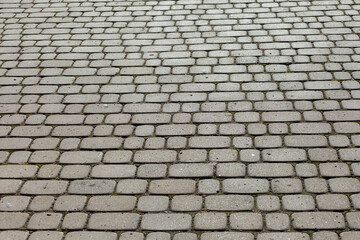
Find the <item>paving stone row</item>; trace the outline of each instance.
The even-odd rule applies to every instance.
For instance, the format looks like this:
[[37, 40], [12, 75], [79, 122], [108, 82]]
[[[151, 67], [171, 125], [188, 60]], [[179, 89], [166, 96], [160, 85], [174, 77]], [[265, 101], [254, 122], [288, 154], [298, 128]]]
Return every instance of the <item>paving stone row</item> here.
[[[123, 164], [127, 162], [104, 162], [110, 164], [98, 165], [93, 167], [89, 164], [100, 163], [95, 159], [91, 159], [86, 162], [77, 162], [74, 158], [65, 162], [65, 160], [59, 164], [52, 164], [48, 161], [34, 161], [29, 163], [36, 163], [39, 165], [26, 165], [19, 162], [12, 162], [12, 164], [0, 166], [0, 179], [31, 179], [36, 176], [40, 179], [53, 179], [57, 178], [70, 179], [81, 179], [89, 176], [92, 178], [114, 178], [118, 179], [127, 178], [155, 178], [176, 177], [201, 177], [203, 178], [216, 176], [221, 178], [232, 177], [244, 177], [246, 176], [256, 178], [287, 177], [292, 177], [297, 176], [303, 178], [315, 177], [319, 176], [327, 178], [330, 177], [343, 177], [360, 176], [360, 163], [354, 163], [350, 164], [337, 162], [331, 163], [320, 163], [318, 168], [316, 164], [306, 163], [291, 164], [289, 163], [251, 163], [247, 165], [243, 163], [230, 162], [224, 163], [185, 163], [173, 164], [169, 167], [165, 164], [170, 162], [165, 160], [161, 163], [151, 162], [147, 159], [141, 162], [146, 164], [139, 164], [139, 162], [135, 165]], [[219, 162], [220, 159], [215, 159]]]
[[[59, 240], [63, 239], [64, 235], [62, 232], [50, 231], [41, 231], [32, 233], [31, 236], [28, 232], [10, 231], [3, 231], [0, 236], [8, 238], [16, 238], [20, 240], [26, 240], [30, 235], [29, 239], [39, 239], [46, 237], [50, 237], [55, 240]], [[96, 240], [100, 239], [111, 240], [118, 240], [118, 235], [114, 232], [86, 231], [75, 231], [68, 233], [65, 237], [66, 240], [83, 240], [91, 238]], [[256, 239], [252, 233], [231, 232], [207, 232], [200, 235], [200, 240], [214, 240], [220, 237], [224, 237], [237, 239], [252, 240]], [[262, 233], [258, 234], [257, 239], [264, 240], [271, 240], [274, 236], [281, 240], [290, 239], [301, 239], [308, 240], [310, 239], [310, 235], [306, 233], [288, 232], [276, 232], [274, 233]], [[173, 239], [178, 240], [186, 238], [192, 240], [198, 239], [198, 236], [194, 233], [177, 233], [172, 235], [166, 232], [152, 232], [146, 235], [146, 239], [161, 239], [166, 240]], [[312, 239], [319, 240], [326, 238], [334, 240], [338, 240], [339, 239], [335, 232], [324, 231], [320, 231], [312, 234]], [[119, 240], [135, 239], [133, 240], [141, 240], [145, 239], [145, 234], [138, 232], [126, 232], [121, 234]], [[340, 234], [341, 240], [351, 240], [359, 236], [359, 232], [344, 232]]]
[[[140, 223], [140, 229], [146, 231], [170, 231], [187, 230], [191, 229], [192, 222], [192, 218], [190, 214], [182, 213], [147, 213], [141, 216], [141, 224], [140, 221], [140, 215], [135, 213], [94, 213], [88, 218], [87, 214], [83, 213], [67, 213], [61, 223], [62, 229], [78, 230], [85, 228], [87, 223], [87, 230], [136, 230]], [[290, 228], [290, 219], [288, 215], [284, 213], [270, 213], [265, 216], [265, 227], [263, 223], [263, 216], [258, 213], [248, 213], [244, 212], [238, 213], [232, 213], [228, 218], [226, 213], [218, 212], [203, 212], [195, 214], [194, 220], [194, 230], [224, 230], [228, 229], [227, 222], [229, 222], [229, 230], [262, 230], [264, 227], [269, 230], [276, 231], [286, 230]], [[58, 213], [34, 213], [31, 217], [26, 213], [0, 213], [4, 219], [5, 217], [10, 221], [1, 224], [1, 229], [18, 229], [23, 227], [26, 221], [30, 218], [27, 224], [27, 229], [32, 230], [56, 230], [60, 225], [62, 218], [62, 214]], [[306, 212], [302, 213], [292, 213], [291, 219], [294, 229], [310, 229], [314, 230], [345, 229], [345, 218], [341, 213], [333, 212]], [[346, 219], [351, 229], [360, 229], [356, 219], [360, 216], [356, 213], [347, 213]]]
[[[231, 211], [248, 211], [256, 209], [260, 210], [268, 214], [267, 212], [277, 212], [282, 211], [286, 212], [307, 211], [315, 210], [317, 208], [322, 211], [350, 210], [352, 208], [359, 209], [359, 194], [352, 194], [349, 198], [347, 195], [338, 193], [330, 194], [318, 194], [314, 200], [312, 194], [295, 194], [283, 196], [280, 204], [280, 198], [276, 196], [264, 195], [259, 194], [255, 197], [252, 195], [238, 195], [234, 194], [222, 195], [211, 195], [217, 191], [215, 187], [211, 193], [209, 188], [210, 184], [216, 185], [216, 180], [207, 179], [199, 181], [199, 189], [200, 193], [210, 195], [204, 197], [200, 196], [176, 194], [171, 199], [167, 196], [155, 195], [157, 196], [142, 196], [137, 199], [137, 197], [125, 195], [114, 196], [104, 195], [88, 197], [80, 195], [52, 196], [37, 196], [33, 199], [29, 196], [4, 196], [0, 202], [0, 208], [2, 212], [10, 212], [23, 211], [27, 209], [32, 212], [47, 211], [52, 210], [58, 212], [81, 212], [85, 209], [90, 212], [127, 212], [136, 210], [140, 212], [164, 212], [168, 210], [175, 212], [216, 211], [220, 211], [224, 212]], [[124, 180], [123, 182], [132, 183], [137, 181]], [[353, 211], [347, 215], [357, 215]], [[156, 184], [162, 184], [158, 180]], [[183, 188], [181, 192], [187, 192]], [[144, 183], [141, 180], [136, 182]], [[184, 179], [180, 181], [186, 182]]]
[[[8, 164], [47, 164], [51, 163], [55, 164], [94, 164], [98, 163], [115, 164], [131, 164], [178, 163], [208, 163], [215, 164], [223, 162], [241, 162], [240, 165], [245, 165], [242, 163], [261, 163], [265, 162], [274, 163], [286, 163], [303, 162], [308, 165], [316, 167], [316, 165], [322, 166], [335, 164], [344, 165], [344, 164], [351, 165], [353, 169], [358, 163], [358, 148], [346, 148], [338, 150], [339, 156], [335, 149], [327, 148], [312, 148], [307, 151], [303, 149], [291, 148], [279, 148], [277, 149], [266, 149], [262, 150], [252, 149], [246, 149], [238, 151], [235, 149], [213, 149], [209, 151], [205, 149], [169, 150], [164, 149], [140, 150], [134, 152], [131, 150], [110, 150], [105, 152], [101, 151], [90, 151], [86, 150], [61, 152], [52, 150], [34, 151], [15, 151], [11, 154], [6, 151], [0, 151], [0, 162]], [[307, 161], [313, 162], [314, 164], [307, 163]], [[74, 144], [70, 140], [68, 144]], [[328, 164], [322, 162], [334, 162]], [[11, 166], [0, 166], [1, 167], [12, 167]], [[74, 150], [69, 147], [67, 150]]]
[[[281, 176], [284, 178], [276, 178], [268, 174], [263, 174], [275, 179], [270, 180], [258, 178], [253, 178], [237, 179], [232, 176], [218, 176], [226, 179], [221, 181], [217, 180], [201, 180], [197, 183], [195, 180], [181, 179], [168, 179], [147, 181], [143, 179], [127, 179], [118, 181], [97, 179], [83, 180], [74, 179], [73, 181], [69, 182], [65, 180], [29, 180], [24, 183], [20, 180], [0, 180], [3, 185], [1, 192], [3, 194], [16, 194], [20, 189], [20, 193], [26, 195], [51, 195], [64, 194], [66, 191], [71, 194], [111, 194], [115, 192], [118, 194], [143, 194], [147, 192], [151, 194], [191, 194], [195, 193], [198, 185], [198, 192], [202, 194], [215, 194], [220, 192], [227, 193], [247, 194], [274, 193], [283, 194], [302, 193], [304, 188], [308, 193], [324, 193], [328, 192], [337, 193], [356, 193], [360, 191], [360, 184], [358, 178], [344, 177], [343, 176], [326, 179], [314, 177], [310, 177], [302, 181], [297, 178], [286, 178], [286, 176]], [[191, 177], [197, 177], [205, 174], [191, 174]], [[187, 184], [187, 186], [179, 186], [179, 184]], [[82, 169], [77, 169], [78, 174]], [[112, 175], [111, 178], [119, 178]]]

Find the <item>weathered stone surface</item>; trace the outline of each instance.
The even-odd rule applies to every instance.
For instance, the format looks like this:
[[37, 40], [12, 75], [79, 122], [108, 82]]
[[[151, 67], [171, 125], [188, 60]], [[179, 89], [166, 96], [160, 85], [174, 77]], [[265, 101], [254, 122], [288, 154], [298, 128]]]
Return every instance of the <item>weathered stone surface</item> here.
[[0, 214], [0, 240], [256, 240], [359, 240], [360, 180], [360, 47], [359, 0], [323, 1], [227, 0], [130, 1], [38, 0], [0, 0]]
[[194, 193], [195, 191], [196, 184], [194, 180], [184, 180], [180, 179], [178, 180], [174, 179], [170, 179], [168, 180], [154, 180], [150, 182], [149, 188], [149, 192], [155, 194], [187, 194]]
[[254, 200], [252, 196], [234, 195], [223, 195], [221, 196], [209, 196], [205, 198], [205, 208], [212, 211], [237, 211], [252, 210], [254, 207]]
[[140, 217], [138, 214], [130, 213], [96, 213], [91, 215], [89, 221], [88, 225], [88, 229], [93, 230], [134, 230], [138, 228]]
[[108, 194], [113, 193], [115, 188], [116, 182], [112, 180], [76, 180], [71, 182], [68, 191], [71, 194]]
[[345, 221], [344, 217], [341, 213], [331, 212], [305, 212], [303, 213], [296, 213], [292, 214], [292, 219], [294, 228], [297, 229], [317, 229], [315, 230], [322, 229], [344, 229], [345, 227]]
[[160, 214], [145, 214], [142, 218], [141, 225], [141, 229], [146, 230], [162, 231], [187, 230], [191, 228], [191, 223], [192, 217], [188, 214], [166, 214], [162, 213]]

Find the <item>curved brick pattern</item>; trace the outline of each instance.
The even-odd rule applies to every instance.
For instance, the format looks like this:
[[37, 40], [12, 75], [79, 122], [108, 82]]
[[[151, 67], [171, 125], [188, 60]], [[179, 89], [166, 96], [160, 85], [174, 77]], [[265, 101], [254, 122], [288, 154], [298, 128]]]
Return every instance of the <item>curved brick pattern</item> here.
[[127, 1], [87, 0], [40, 1], [36, 0], [0, 0], [0, 239], [31, 240], [104, 240], [213, 240], [217, 239], [262, 240], [360, 240], [360, 75], [359, 0], [290, 0], [286, 1], [230, 0]]

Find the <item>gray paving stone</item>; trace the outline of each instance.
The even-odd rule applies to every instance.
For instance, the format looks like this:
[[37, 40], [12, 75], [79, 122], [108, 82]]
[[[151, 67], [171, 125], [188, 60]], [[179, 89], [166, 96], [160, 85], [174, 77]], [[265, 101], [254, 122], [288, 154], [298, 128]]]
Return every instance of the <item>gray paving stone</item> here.
[[[143, 233], [133, 232], [125, 232], [120, 235], [120, 240], [142, 240], [144, 239], [144, 235]], [[116, 235], [115, 236], [116, 238]]]
[[320, 174], [321, 176], [326, 177], [343, 177], [350, 176], [350, 170], [347, 164], [343, 163], [321, 163], [319, 166]]
[[336, 194], [327, 194], [323, 195], [317, 195], [316, 198], [317, 205], [320, 210], [327, 210], [331, 211], [338, 210], [346, 210], [350, 208], [350, 202], [347, 196], [346, 195]]
[[91, 215], [88, 224], [88, 229], [93, 230], [133, 230], [137, 229], [138, 225], [139, 225], [140, 217], [138, 214], [132, 213], [96, 213]]
[[186, 239], [193, 240], [197, 240], [198, 238], [196, 234], [194, 233], [177, 233], [179, 234], [175, 234], [173, 239], [175, 240]]
[[358, 152], [359, 154], [360, 150], [359, 148], [354, 148], [352, 149], [340, 149], [339, 152], [341, 160], [346, 161], [359, 161], [360, 158]]
[[88, 138], [84, 138], [81, 143], [80, 146], [81, 149], [91, 149], [95, 150], [96, 149], [119, 149], [122, 144], [123, 140], [122, 138], [114, 137], [90, 137]]
[[142, 194], [146, 192], [147, 187], [148, 183], [146, 180], [132, 179], [126, 179], [118, 182], [116, 189], [116, 193], [121, 194]]
[[279, 240], [298, 240], [296, 239], [303, 240], [310, 240], [310, 236], [306, 233], [292, 232], [274, 232], [272, 233], [260, 233], [258, 236], [258, 240], [270, 240], [274, 238], [278, 239]]
[[301, 193], [303, 189], [302, 185], [301, 180], [292, 178], [277, 178], [279, 179], [275, 179], [271, 180], [271, 188], [274, 193]]
[[[169, 205], [169, 198], [166, 196], [142, 196], [141, 198], [140, 196], [138, 203], [137, 202], [137, 207], [138, 211], [145, 212], [160, 212], [165, 211], [168, 209]], [[136, 197], [134, 200], [134, 204], [136, 201]]]
[[289, 211], [308, 211], [315, 210], [315, 202], [312, 196], [308, 195], [287, 195], [282, 197], [282, 201], [283, 209]]
[[230, 193], [253, 194], [266, 193], [268, 192], [270, 187], [269, 184], [268, 180], [264, 179], [225, 179], [222, 183], [222, 189], [224, 193]]
[[68, 152], [64, 152], [60, 157], [59, 162], [63, 164], [91, 164], [98, 163], [101, 161], [103, 154], [102, 152], [90, 151], [70, 151]]
[[209, 160], [212, 162], [233, 162], [237, 161], [238, 157], [238, 153], [236, 150], [232, 149], [214, 149], [209, 151]]
[[292, 112], [285, 111], [281, 112], [263, 112], [261, 115], [262, 120], [265, 122], [297, 122], [301, 120], [301, 114], [298, 112]]
[[220, 181], [213, 179], [203, 179], [205, 180], [200, 180], [198, 184], [198, 189], [199, 193], [204, 194], [214, 194], [219, 192], [220, 190]]
[[348, 232], [344, 232], [340, 234], [341, 239], [344, 240], [348, 240], [356, 238], [360, 236], [360, 232], [356, 231], [352, 231]]
[[282, 146], [282, 141], [281, 137], [277, 136], [256, 136], [254, 140], [254, 144], [256, 148], [277, 148]]
[[254, 240], [254, 238], [253, 234], [249, 233], [231, 232], [206, 232], [201, 234], [201, 240], [213, 240], [222, 238], [227, 239], [233, 239], [250, 240]]
[[306, 155], [306, 151], [302, 149], [291, 148], [287, 148], [285, 149], [266, 149], [262, 151], [262, 157], [264, 161], [273, 162], [295, 162], [306, 161], [307, 157]]
[[61, 228], [62, 227], [63, 229], [76, 230], [83, 229], [85, 226], [87, 222], [88, 215], [85, 213], [70, 213], [66, 214], [63, 220]]
[[188, 164], [174, 164], [169, 167], [169, 177], [212, 177], [213, 175], [213, 165], [209, 164], [195, 163], [190, 164], [186, 163]]
[[337, 153], [335, 149], [313, 148], [315, 149], [309, 149], [308, 151], [310, 160], [315, 161], [334, 161], [338, 160], [338, 158]]
[[169, 179], [167, 180], [154, 180], [150, 182], [149, 188], [149, 192], [155, 194], [187, 194], [194, 193], [195, 191], [195, 184], [196, 184], [194, 180], [173, 179]]
[[326, 138], [325, 136], [317, 135], [300, 135], [298, 136], [285, 136], [284, 141], [285, 141], [285, 145], [291, 147], [326, 147], [328, 143]]
[[233, 195], [225, 195], [221, 196], [207, 196], [205, 199], [205, 208], [211, 211], [239, 211], [252, 210], [254, 207], [254, 201], [253, 197], [249, 196]]
[[29, 234], [28, 232], [24, 231], [9, 230], [7, 231], [3, 231], [0, 233], [0, 237], [7, 240], [10, 239], [22, 240], [26, 240], [28, 238]]
[[295, 175], [294, 170], [292, 165], [284, 163], [256, 163], [252, 164], [249, 164], [247, 170], [249, 176], [254, 177], [290, 177]]
[[296, 164], [295, 168], [296, 172], [296, 175], [300, 177], [314, 177], [318, 176], [318, 173], [317, 168], [315, 164], [305, 163], [298, 163], [300, 164]]
[[141, 223], [141, 229], [146, 230], [164, 231], [169, 230], [173, 231], [176, 230], [187, 230], [191, 228], [191, 216], [187, 214], [168, 214], [160, 213], [158, 214], [147, 214], [143, 215]]
[[48, 211], [52, 206], [55, 199], [53, 196], [35, 196], [31, 202], [28, 209], [31, 211]]
[[57, 229], [60, 224], [62, 218], [62, 214], [58, 213], [34, 213], [36, 214], [32, 215], [27, 225], [27, 228], [30, 230], [46, 230]]
[[183, 195], [177, 195], [172, 198], [171, 205], [171, 210], [180, 212], [199, 211], [202, 207], [202, 203], [203, 201], [201, 196]]
[[242, 230], [261, 230], [263, 227], [263, 222], [262, 215], [258, 213], [234, 213], [230, 215], [230, 220], [229, 218], [230, 223], [230, 227], [231, 229]]
[[240, 163], [218, 163], [216, 167], [216, 175], [219, 177], [238, 177], [245, 176], [246, 174], [246, 167], [244, 164]]
[[144, 150], [140, 151], [137, 151], [134, 156], [134, 162], [137, 163], [159, 163], [174, 162], [176, 161], [176, 157], [177, 155], [175, 151], [171, 150]]
[[137, 169], [137, 177], [140, 178], [163, 178], [166, 176], [167, 172], [167, 166], [164, 164], [146, 164], [139, 166]]
[[289, 229], [290, 225], [290, 222], [289, 217], [287, 214], [279, 213], [269, 213], [271, 214], [267, 214], [265, 217], [266, 228], [269, 230], [277, 231], [281, 231]]
[[0, 141], [0, 149], [3, 150], [22, 150], [27, 149], [32, 141], [32, 139], [30, 138], [1, 138]]
[[27, 207], [28, 206], [30, 201], [30, 197], [22, 196], [4, 196], [6, 197], [2, 197], [0, 203], [0, 210], [6, 212], [20, 211], [24, 211]]
[[115, 185], [115, 181], [111, 180], [76, 180], [71, 182], [68, 191], [71, 194], [109, 194], [114, 192]]
[[98, 165], [92, 168], [92, 170], [90, 176], [96, 178], [134, 178], [135, 176], [136, 171], [136, 167], [132, 165], [116, 165], [111, 164], [107, 165]]
[[23, 228], [26, 222], [29, 217], [29, 214], [25, 213], [18, 212], [10, 213], [6, 212], [2, 212], [0, 215], [2, 220], [0, 222], [0, 229], [4, 230], [15, 229], [19, 229]]
[[103, 239], [104, 240], [116, 240], [117, 238], [117, 234], [112, 232], [108, 232], [92, 231], [74, 231], [76, 232], [71, 232], [66, 235], [65, 239], [68, 240], [75, 240], [75, 239], [79, 240], [83, 240], [91, 238], [95, 240], [99, 240]]
[[227, 222], [227, 217], [225, 213], [209, 212], [205, 213], [197, 213], [194, 218], [194, 228], [197, 230], [222, 230], [226, 228]]
[[170, 233], [160, 232], [152, 232], [154, 233], [150, 233], [148, 234], [146, 239], [150, 239], [149, 240], [153, 239], [166, 240], [170, 240], [171, 238], [171, 237]]
[[130, 211], [134, 209], [135, 207], [136, 202], [136, 198], [132, 196], [94, 196], [89, 199], [86, 208], [89, 211], [102, 212], [123, 211]]
[[337, 234], [329, 231], [319, 231], [321, 232], [316, 232], [312, 234], [313, 239], [315, 240], [328, 239], [333, 240], [337, 240], [339, 239]]
[[60, 196], [55, 202], [54, 207], [53, 207], [55, 211], [82, 211], [86, 203], [87, 199], [85, 196]]
[[231, 140], [229, 137], [217, 136], [201, 137], [203, 136], [197, 136], [195, 137], [191, 137], [189, 141], [189, 144], [190, 148], [220, 148], [229, 147], [231, 142]]
[[67, 189], [68, 183], [67, 181], [47, 180], [31, 180], [25, 182], [21, 189], [21, 193], [27, 195], [54, 195], [61, 194], [65, 193], [66, 189]]
[[358, 179], [354, 178], [332, 178], [328, 180], [331, 192], [340, 193], [346, 193], [359, 192], [360, 190], [360, 183]]
[[302, 213], [296, 213], [292, 214], [293, 227], [296, 229], [314, 229], [318, 230], [323, 229], [344, 229], [345, 227], [345, 220], [344, 216], [340, 213], [332, 212], [306, 212]]
[[292, 133], [297, 134], [322, 134], [331, 133], [332, 129], [331, 130], [331, 125], [327, 123], [294, 123], [290, 125], [290, 129]]
[[38, 169], [38, 167], [33, 165], [2, 165], [4, 166], [0, 166], [0, 178], [8, 178], [6, 179], [13, 178], [17, 178], [21, 179], [24, 178], [33, 178], [35, 175]]

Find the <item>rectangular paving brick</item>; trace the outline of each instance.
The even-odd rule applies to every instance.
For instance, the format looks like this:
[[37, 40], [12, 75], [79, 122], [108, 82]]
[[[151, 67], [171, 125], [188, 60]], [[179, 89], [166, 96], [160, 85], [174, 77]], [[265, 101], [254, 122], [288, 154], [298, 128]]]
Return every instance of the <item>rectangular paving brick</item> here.
[[21, 178], [19, 179], [26, 178], [33, 178], [37, 172], [38, 171], [38, 167], [33, 165], [3, 165], [1, 166], [0, 167], [0, 178]]
[[131, 213], [96, 213], [91, 215], [89, 221], [88, 226], [87, 228], [91, 230], [133, 230], [137, 229], [140, 220], [140, 216], [139, 214]]
[[0, 229], [3, 230], [18, 229], [22, 229], [24, 226], [26, 222], [29, 217], [29, 214], [25, 213], [15, 212], [17, 213], [11, 213], [4, 212], [0, 213]]
[[122, 138], [116, 137], [91, 137], [89, 138], [84, 138], [81, 143], [80, 146], [81, 149], [91, 149], [95, 150], [96, 149], [119, 149], [122, 144], [123, 140]]
[[169, 177], [212, 177], [213, 175], [213, 165], [209, 164], [195, 163], [189, 164], [191, 163], [187, 163], [185, 164], [174, 164], [169, 167]]
[[341, 213], [333, 212], [305, 212], [303, 213], [293, 213], [292, 215], [293, 227], [300, 230], [307, 229], [319, 230], [330, 229], [343, 229], [347, 226], [345, 226], [345, 221], [344, 217]]
[[285, 141], [285, 145], [291, 147], [326, 147], [328, 144], [327, 140], [325, 136], [317, 135], [299, 135], [297, 136], [285, 136], [284, 141]]
[[306, 161], [307, 157], [306, 155], [306, 151], [302, 149], [288, 148], [284, 149], [266, 149], [262, 151], [262, 157], [264, 161], [269, 162], [289, 162]]
[[137, 198], [133, 196], [93, 196], [88, 201], [86, 209], [89, 211], [102, 212], [119, 211], [130, 211], [134, 209], [135, 207]]
[[327, 121], [359, 121], [360, 119], [360, 111], [327, 111], [329, 112], [324, 112], [324, 116]]
[[22, 150], [27, 149], [32, 141], [32, 139], [30, 138], [1, 138], [0, 141], [0, 150]]
[[116, 182], [112, 180], [76, 180], [71, 182], [68, 191], [68, 193], [73, 194], [109, 194], [113, 193], [115, 188]]
[[141, 223], [141, 228], [142, 230], [163, 231], [171, 231], [178, 230], [176, 231], [184, 230], [188, 230], [191, 228], [191, 224], [192, 220], [191, 215], [187, 214], [175, 214], [169, 213], [167, 214], [161, 213], [157, 214], [147, 214], [143, 215]]
[[161, 136], [177, 136], [190, 135], [194, 135], [196, 130], [196, 126], [195, 125], [187, 124], [173, 124], [171, 125], [161, 125], [157, 127], [156, 128], [156, 135]]
[[134, 162], [137, 163], [156, 163], [175, 162], [176, 160], [177, 155], [176, 151], [170, 150], [143, 150], [139, 151], [136, 151], [135, 155], [134, 156]]
[[67, 181], [49, 180], [32, 180], [30, 181], [26, 181], [22, 187], [20, 193], [26, 195], [56, 195], [65, 193], [67, 189], [68, 183]]
[[75, 232], [70, 232], [66, 235], [65, 239], [68, 240], [85, 240], [89, 239], [98, 240], [116, 240], [117, 238], [117, 234], [113, 232], [109, 232], [93, 231], [73, 231]]
[[196, 184], [197, 183], [193, 180], [173, 179], [170, 179], [166, 180], [154, 180], [150, 182], [149, 189], [149, 193], [156, 194], [190, 194], [195, 192]]
[[65, 152], [60, 156], [59, 163], [64, 164], [93, 164], [101, 162], [102, 157], [103, 153], [99, 151], [67, 151], [69, 152]]
[[269, 192], [270, 188], [270, 185], [267, 179], [226, 179], [222, 181], [222, 188], [224, 193], [228, 193], [247, 194], [256, 194], [265, 193]]
[[205, 199], [205, 208], [212, 211], [251, 211], [254, 207], [254, 199], [252, 196], [240, 195], [225, 195], [219, 196], [213, 195], [215, 196], [207, 196]]
[[191, 137], [189, 141], [189, 147], [192, 148], [222, 148], [229, 147], [231, 143], [231, 139], [229, 137], [217, 136], [207, 136], [209, 137], [201, 136], [194, 136], [196, 137]]

